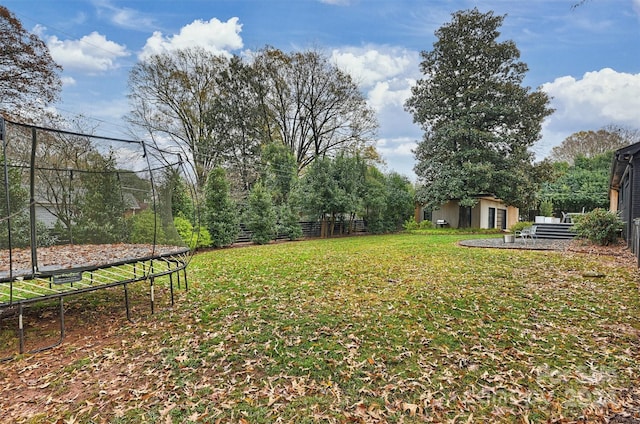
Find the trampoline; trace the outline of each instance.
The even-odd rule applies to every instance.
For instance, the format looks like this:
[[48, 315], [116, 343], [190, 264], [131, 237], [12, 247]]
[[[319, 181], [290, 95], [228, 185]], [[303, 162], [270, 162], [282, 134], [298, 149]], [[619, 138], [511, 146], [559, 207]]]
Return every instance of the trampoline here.
[[[174, 287], [188, 289], [187, 268], [192, 252], [185, 241], [193, 238], [192, 234], [179, 234], [173, 222], [176, 205], [171, 203], [176, 189], [190, 191], [187, 198], [194, 199], [194, 192], [189, 190], [188, 173], [179, 155], [164, 151], [155, 144], [148, 146], [145, 142], [93, 135], [14, 122], [0, 118], [0, 136], [2, 143], [0, 162], [3, 182], [0, 186], [0, 321], [9, 316], [17, 317], [17, 348], [19, 353], [34, 353], [62, 344], [65, 334], [65, 297], [115, 287], [123, 287], [126, 318], [130, 320], [128, 285], [147, 281], [151, 311], [153, 315], [155, 304], [154, 285], [159, 277], [168, 280], [172, 306], [174, 305]], [[29, 350], [25, 345], [23, 314], [25, 307], [43, 301], [56, 302], [60, 336], [53, 344]], [[182, 219], [197, 220], [196, 207], [190, 217], [180, 212]], [[187, 181], [177, 188], [176, 181]]]

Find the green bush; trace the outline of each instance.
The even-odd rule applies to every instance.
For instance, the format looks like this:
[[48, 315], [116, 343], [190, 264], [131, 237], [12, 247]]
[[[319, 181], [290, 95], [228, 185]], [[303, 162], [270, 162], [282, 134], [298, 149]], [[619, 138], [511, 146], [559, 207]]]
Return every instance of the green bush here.
[[404, 229], [409, 231], [411, 230], [415, 230], [419, 229], [419, 225], [416, 221], [414, 217], [412, 217], [404, 222], [403, 227]]
[[199, 226], [199, 230], [195, 231], [192, 224], [188, 219], [179, 216], [174, 218], [174, 225], [181, 238], [188, 246], [192, 250], [199, 248], [208, 247], [212, 245], [212, 240], [209, 231], [203, 226]]
[[543, 216], [549, 217], [553, 216], [553, 203], [549, 200], [545, 200], [541, 202], [540, 207], [540, 214]]
[[292, 206], [288, 203], [283, 205], [279, 208], [279, 214], [280, 220], [278, 226], [278, 233], [286, 234], [289, 240], [296, 240], [302, 238], [303, 232], [299, 220], [299, 214], [294, 211]]
[[150, 243], [155, 242], [161, 245], [165, 240], [165, 235], [158, 216], [152, 211], [148, 209], [135, 215], [130, 218], [131, 228], [130, 243]]
[[592, 211], [578, 217], [572, 229], [579, 237], [588, 239], [594, 243], [605, 246], [617, 240], [623, 227], [623, 223], [617, 213], [611, 212], [601, 208], [597, 208]]
[[432, 222], [428, 220], [422, 220], [419, 225], [419, 229], [430, 229], [434, 228], [434, 226]]

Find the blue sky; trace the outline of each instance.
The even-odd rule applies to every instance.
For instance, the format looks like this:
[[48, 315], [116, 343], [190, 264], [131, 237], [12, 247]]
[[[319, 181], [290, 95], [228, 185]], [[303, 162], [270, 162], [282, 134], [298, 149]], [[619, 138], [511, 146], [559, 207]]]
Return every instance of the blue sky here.
[[358, 81], [371, 106], [378, 112], [380, 127], [377, 147], [387, 162], [386, 170], [398, 171], [414, 180], [412, 150], [422, 134], [402, 105], [409, 94], [411, 86], [419, 77], [420, 50], [431, 50], [437, 28], [450, 21], [453, 12], [474, 7], [506, 16], [502, 29], [502, 39], [513, 39], [521, 52], [521, 58], [530, 68], [524, 83], [533, 88], [540, 87], [553, 97], [552, 105], [557, 111], [545, 121], [542, 140], [533, 148], [538, 160], [573, 132], [600, 128], [612, 124], [640, 129], [640, 0], [588, 0], [578, 7], [572, 7], [580, 0], [485, 0], [250, 0], [3, 0], [2, 4], [14, 12], [28, 30], [38, 33], [48, 45], [55, 60], [63, 66], [64, 86], [62, 100], [56, 106], [63, 115], [83, 114], [100, 135], [122, 136], [128, 132], [121, 118], [129, 111], [127, 77], [132, 66], [150, 52], [196, 45], [224, 54], [238, 54], [270, 45], [286, 51], [313, 49], [322, 50]]

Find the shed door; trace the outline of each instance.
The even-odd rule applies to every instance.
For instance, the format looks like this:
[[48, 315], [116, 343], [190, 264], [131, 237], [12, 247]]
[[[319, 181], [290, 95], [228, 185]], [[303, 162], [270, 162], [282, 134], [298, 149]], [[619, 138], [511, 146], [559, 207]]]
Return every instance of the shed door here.
[[505, 209], [498, 209], [497, 214], [496, 227], [505, 230], [507, 225], [507, 210]]

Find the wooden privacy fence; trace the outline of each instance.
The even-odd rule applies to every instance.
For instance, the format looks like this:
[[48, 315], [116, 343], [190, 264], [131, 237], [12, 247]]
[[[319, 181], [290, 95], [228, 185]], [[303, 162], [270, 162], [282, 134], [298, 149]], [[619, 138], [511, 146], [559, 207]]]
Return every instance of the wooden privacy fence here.
[[[355, 220], [351, 222], [351, 228], [349, 228], [349, 221], [338, 221], [335, 223], [333, 235], [356, 234], [360, 234], [367, 233], [366, 221], [362, 220]], [[325, 226], [325, 230], [331, 224], [327, 221], [301, 221], [300, 223], [303, 235], [301, 235], [305, 238], [321, 237], [323, 233], [323, 226]], [[242, 243], [251, 242], [252, 236], [252, 232], [248, 230], [245, 224], [240, 224], [240, 233], [236, 239], [236, 243]], [[288, 235], [280, 233], [276, 236], [276, 240], [284, 240], [288, 239]]]

